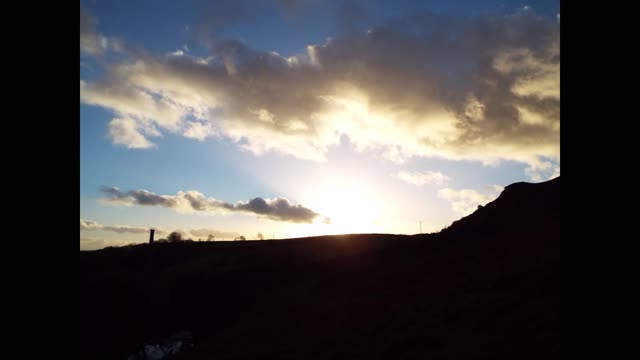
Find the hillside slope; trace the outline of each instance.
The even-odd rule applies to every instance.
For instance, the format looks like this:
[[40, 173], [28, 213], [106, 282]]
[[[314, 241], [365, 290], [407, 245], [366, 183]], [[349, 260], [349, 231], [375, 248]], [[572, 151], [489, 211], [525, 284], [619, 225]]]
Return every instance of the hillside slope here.
[[331, 236], [289, 240], [142, 245], [80, 253], [81, 358], [123, 359], [145, 341], [168, 336], [180, 330], [193, 332], [195, 347], [177, 354], [176, 359], [248, 359], [265, 358], [288, 359], [457, 359], [480, 358], [503, 359], [559, 359], [560, 352], [560, 179], [538, 184], [519, 183], [508, 186], [499, 198], [437, 234], [408, 236], [379, 234]]

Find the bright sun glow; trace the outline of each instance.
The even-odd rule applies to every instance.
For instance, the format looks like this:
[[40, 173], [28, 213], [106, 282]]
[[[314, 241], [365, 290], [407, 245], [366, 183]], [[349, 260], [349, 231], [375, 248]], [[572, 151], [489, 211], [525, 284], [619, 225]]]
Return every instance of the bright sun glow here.
[[341, 182], [332, 184], [320, 185], [320, 189], [315, 197], [310, 203], [310, 207], [323, 216], [310, 225], [296, 226], [292, 231], [291, 237], [333, 234], [364, 233], [374, 233], [383, 231], [380, 221], [380, 214], [375, 200], [377, 196], [359, 184], [350, 182]]

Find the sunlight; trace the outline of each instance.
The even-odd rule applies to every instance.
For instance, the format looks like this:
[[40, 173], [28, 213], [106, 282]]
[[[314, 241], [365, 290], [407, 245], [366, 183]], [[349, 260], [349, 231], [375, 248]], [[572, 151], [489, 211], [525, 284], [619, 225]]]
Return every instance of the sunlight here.
[[366, 190], [364, 185], [356, 182], [336, 180], [330, 183], [320, 185], [315, 197], [310, 201], [311, 207], [323, 216], [314, 222], [315, 223], [296, 226], [291, 230], [291, 237], [355, 233], [374, 233], [383, 231], [379, 218], [380, 214], [374, 193]]

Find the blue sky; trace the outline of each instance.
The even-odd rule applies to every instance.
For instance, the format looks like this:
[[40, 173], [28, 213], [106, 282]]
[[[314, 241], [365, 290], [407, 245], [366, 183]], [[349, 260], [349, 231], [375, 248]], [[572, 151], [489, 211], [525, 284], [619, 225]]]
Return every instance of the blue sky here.
[[80, 76], [81, 250], [146, 241], [149, 226], [166, 232], [178, 230], [197, 240], [212, 232], [218, 240], [242, 234], [253, 239], [258, 231], [277, 238], [350, 232], [417, 233], [422, 220], [424, 232], [437, 230], [496, 197], [504, 186], [517, 181], [543, 181], [559, 175], [559, 1], [320, 1], [316, 0], [252, 1], [94, 1], [81, 1]]

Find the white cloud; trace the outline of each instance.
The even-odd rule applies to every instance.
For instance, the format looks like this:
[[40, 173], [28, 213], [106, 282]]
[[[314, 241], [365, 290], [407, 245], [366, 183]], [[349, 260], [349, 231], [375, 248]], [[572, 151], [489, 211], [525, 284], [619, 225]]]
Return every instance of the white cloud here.
[[98, 230], [102, 228], [102, 225], [99, 224], [95, 221], [90, 220], [86, 220], [80, 219], [80, 230]]
[[[518, 78], [511, 87], [512, 92], [520, 97], [535, 96], [541, 99], [548, 99], [559, 100], [560, 96], [560, 66], [559, 61], [552, 61], [559, 53], [559, 46], [555, 45], [545, 53], [537, 55], [530, 49], [524, 48], [510, 49], [499, 54], [494, 60], [494, 66], [497, 71], [504, 74], [527, 74], [525, 75], [519, 75]], [[549, 120], [553, 120], [549, 116]]]
[[420, 186], [427, 184], [430, 184], [440, 186], [444, 185], [449, 182], [451, 178], [445, 175], [440, 172], [434, 171], [427, 171], [423, 172], [417, 171], [413, 172], [401, 171], [395, 176], [398, 178], [408, 183]]
[[540, 182], [548, 180], [555, 178], [560, 175], [560, 166], [558, 162], [554, 161], [549, 161], [539, 160], [533, 162], [525, 169], [525, 173], [532, 181], [536, 182]]
[[140, 131], [139, 125], [133, 120], [129, 118], [114, 118], [109, 124], [109, 136], [114, 144], [119, 145], [123, 145], [131, 149], [146, 149], [155, 147], [156, 145], [145, 138], [145, 137]]
[[471, 213], [477, 209], [478, 205], [484, 205], [492, 201], [498, 197], [503, 188], [498, 185], [490, 185], [484, 193], [471, 189], [459, 189], [459, 190], [448, 188], [442, 189], [438, 191], [438, 196], [450, 202], [453, 210], [461, 215], [465, 216]]
[[115, 110], [122, 117], [126, 117], [140, 124], [153, 124], [163, 128], [174, 132], [178, 130], [183, 117], [187, 115], [187, 110], [177, 105], [169, 98], [150, 93], [134, 86], [124, 86], [120, 83], [114, 80], [111, 84], [99, 84], [89, 83], [80, 80], [80, 100], [85, 103]]
[[201, 141], [214, 134], [215, 134], [215, 130], [211, 126], [210, 124], [203, 123], [192, 121], [187, 124], [183, 132], [183, 136]]

